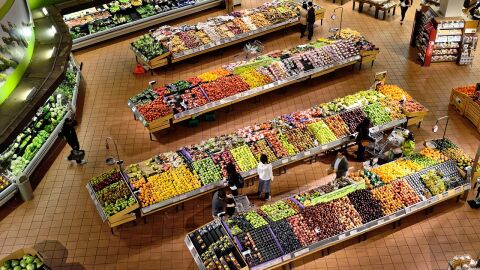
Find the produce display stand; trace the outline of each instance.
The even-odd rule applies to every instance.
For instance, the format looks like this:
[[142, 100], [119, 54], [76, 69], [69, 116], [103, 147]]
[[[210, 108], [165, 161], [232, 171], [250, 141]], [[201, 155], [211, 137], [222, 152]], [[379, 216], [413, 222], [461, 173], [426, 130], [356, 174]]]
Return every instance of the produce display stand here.
[[383, 11], [383, 20], [387, 19], [386, 18], [387, 13], [390, 13], [393, 9], [392, 16], [395, 16], [397, 2], [389, 0], [382, 1], [360, 0], [352, 0], [352, 10], [355, 10], [355, 6], [357, 2], [358, 4], [358, 12], [362, 14], [363, 10], [364, 4], [369, 4], [371, 8], [373, 5], [375, 8], [375, 18], [379, 19], [378, 18], [380, 10], [381, 11]]
[[135, 55], [137, 62], [142, 64], [147, 68], [151, 70], [192, 58], [197, 56], [239, 43], [262, 36], [266, 35], [273, 32], [286, 29], [299, 24], [299, 19], [295, 18], [281, 23], [260, 28], [254, 31], [238, 35], [231, 38], [225, 38], [213, 44], [215, 45], [209, 44], [205, 45], [176, 54], [172, 54], [168, 52], [158, 56], [150, 60], [143, 56], [132, 44], [130, 47]]
[[[480, 104], [474, 101], [472, 97], [465, 94], [456, 90], [457, 89], [452, 89], [450, 100], [450, 104], [459, 112], [459, 114], [465, 117], [471, 121], [475, 126], [480, 133]], [[475, 88], [475, 85], [470, 87]]]
[[103, 222], [107, 222], [113, 234], [113, 228], [126, 223], [136, 220], [136, 215], [134, 211], [141, 207], [140, 206], [130, 187], [130, 184], [126, 181], [126, 177], [124, 173], [121, 173], [123, 178], [119, 181], [123, 181], [127, 185], [132, 197], [135, 198], [135, 203], [114, 214], [110, 216], [107, 216], [93, 188], [89, 181], [86, 185], [86, 188], [97, 211]]
[[[75, 114], [78, 91], [81, 79], [81, 72], [79, 67], [75, 61], [72, 54], [70, 60], [70, 64], [74, 71], [76, 76], [76, 82], [75, 86], [73, 90], [72, 99], [70, 103], [70, 107], [65, 114], [62, 119], [58, 122], [56, 126], [51, 132], [49, 136], [43, 143], [39, 150], [36, 153], [33, 158], [29, 161], [27, 166], [23, 170], [23, 171], [15, 174], [7, 169], [2, 173], [8, 176], [12, 183], [10, 187], [0, 193], [0, 206], [2, 205], [12, 197], [16, 190], [16, 182], [19, 177], [23, 175], [29, 178], [42, 161], [46, 155], [55, 144], [58, 138], [58, 133], [60, 132], [64, 122], [67, 118], [71, 117]], [[36, 123], [37, 116], [35, 116], [31, 123]], [[12, 145], [13, 146], [15, 142], [13, 142]], [[57, 98], [56, 96], [53, 98]]]
[[412, 113], [405, 110], [403, 110], [403, 112], [407, 117], [407, 126], [411, 126], [416, 125], [420, 128], [421, 124], [426, 116], [428, 115], [429, 111], [426, 107], [425, 110], [421, 111], [414, 112]]
[[337, 63], [321, 67], [289, 77], [283, 80], [281, 80], [231, 96], [229, 96], [217, 101], [211, 102], [201, 106], [175, 114], [170, 114], [164, 117], [158, 119], [151, 122], [147, 122], [135, 106], [130, 100], [128, 105], [132, 111], [135, 119], [140, 121], [148, 130], [151, 138], [151, 134], [158, 131], [172, 127], [174, 124], [200, 116], [208, 112], [214, 111], [257, 96], [294, 84], [318, 77], [349, 66], [353, 66], [362, 59], [360, 56], [356, 56]]
[[[140, 208], [140, 213], [142, 217], [146, 216], [171, 207], [210, 193], [225, 186], [224, 182], [215, 182], [217, 183], [210, 184], [184, 194], [179, 195], [155, 204]], [[303, 152], [298, 153], [295, 155], [280, 159], [272, 162], [273, 169], [278, 169], [286, 166], [290, 164], [304, 160], [332, 150], [348, 144], [353, 141], [347, 136], [338, 140], [322, 145], [316, 147]], [[371, 133], [376, 133], [392, 129], [396, 127], [404, 125], [408, 120], [404, 118], [387, 123], [383, 125], [370, 128]], [[257, 176], [256, 168], [246, 172], [241, 172], [242, 177], [246, 180]]]
[[109, 29], [90, 34], [89, 35], [73, 39], [72, 50], [76, 50], [102, 42], [111, 39], [150, 27], [169, 21], [190, 15], [215, 7], [225, 4], [223, 0], [201, 0], [192, 4], [162, 12], [155, 15], [137, 20], [127, 23], [118, 25]]
[[[420, 198], [419, 202], [409, 206], [390, 214], [363, 224], [352, 229], [343, 232], [339, 234], [313, 243], [295, 250], [289, 253], [284, 253], [274, 232], [270, 229], [271, 235], [282, 252], [281, 256], [266, 262], [247, 268], [250, 269], [276, 269], [281, 265], [290, 264], [300, 258], [310, 255], [319, 251], [329, 251], [329, 247], [339, 244], [352, 238], [364, 235], [372, 231], [389, 224], [393, 224], [395, 229], [397, 223], [400, 223], [401, 219], [423, 210], [432, 209], [435, 205], [453, 198], [457, 198], [457, 202], [461, 196], [465, 198], [470, 188], [470, 183], [466, 183], [463, 178], [463, 183], [444, 192], [428, 198]], [[445, 167], [449, 166], [454, 169], [456, 166], [455, 161], [450, 160], [425, 168], [424, 169], [406, 177], [418, 177], [432, 170], [440, 170]], [[199, 269], [206, 269], [202, 261], [197, 258], [195, 253], [192, 249], [187, 235], [186, 239], [186, 243]], [[231, 232], [226, 222], [221, 222], [233, 240], [240, 248], [242, 252], [241, 246], [236, 237]], [[450, 176], [456, 179], [461, 179], [458, 167]], [[301, 204], [290, 196], [288, 199], [299, 205], [302, 210]], [[204, 225], [195, 231], [203, 231]], [[332, 199], [339, 197], [331, 195]], [[340, 190], [335, 191], [341, 194]], [[244, 255], [247, 253], [241, 253]]]

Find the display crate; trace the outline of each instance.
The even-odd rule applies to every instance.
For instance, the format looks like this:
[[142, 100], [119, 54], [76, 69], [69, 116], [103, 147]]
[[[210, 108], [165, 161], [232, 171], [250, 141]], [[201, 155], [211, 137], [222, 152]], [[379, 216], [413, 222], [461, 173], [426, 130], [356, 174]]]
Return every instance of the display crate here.
[[468, 102], [469, 97], [462, 93], [452, 90], [450, 98], [450, 104], [453, 105], [456, 110], [462, 115], [465, 113], [466, 106]]
[[21, 260], [22, 257], [27, 254], [38, 257], [44, 264], [42, 267], [36, 269], [51, 270], [51, 268], [46, 265], [44, 256], [38, 251], [32, 248], [23, 248], [13, 252], [9, 255], [5, 257], [0, 260], [0, 265], [2, 265], [3, 266], [6, 261], [11, 260]]
[[464, 116], [472, 122], [477, 128], [480, 127], [480, 105], [478, 104], [470, 98], [469, 98], [466, 103], [465, 109]]

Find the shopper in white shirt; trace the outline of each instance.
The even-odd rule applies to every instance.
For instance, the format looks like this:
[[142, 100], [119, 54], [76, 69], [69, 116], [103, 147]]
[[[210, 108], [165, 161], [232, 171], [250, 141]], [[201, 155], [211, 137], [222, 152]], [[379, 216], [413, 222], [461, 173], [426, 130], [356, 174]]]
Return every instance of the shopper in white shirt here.
[[264, 154], [263, 153], [260, 157], [260, 161], [257, 168], [257, 171], [259, 179], [259, 184], [258, 189], [257, 196], [260, 197], [263, 190], [264, 185], [265, 187], [265, 200], [269, 200], [271, 198], [270, 195], [270, 184], [272, 180], [273, 182], [273, 173], [272, 166], [268, 161], [268, 157]]
[[407, 11], [408, 9], [412, 4], [412, 0], [400, 0], [401, 16], [401, 22], [400, 22], [402, 25]]

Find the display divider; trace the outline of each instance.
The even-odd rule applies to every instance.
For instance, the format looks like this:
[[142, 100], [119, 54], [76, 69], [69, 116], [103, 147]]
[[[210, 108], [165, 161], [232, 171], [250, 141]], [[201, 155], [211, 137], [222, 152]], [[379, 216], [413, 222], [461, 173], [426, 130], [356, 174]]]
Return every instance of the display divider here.
[[291, 201], [295, 203], [299, 208], [303, 210], [305, 207], [305, 206], [292, 196], [291, 196], [289, 197], [288, 197]]
[[279, 241], [272, 229], [270, 225], [267, 225], [268, 228], [271, 235], [280, 251], [281, 251], [282, 254], [286, 254], [285, 253], [279, 242]]

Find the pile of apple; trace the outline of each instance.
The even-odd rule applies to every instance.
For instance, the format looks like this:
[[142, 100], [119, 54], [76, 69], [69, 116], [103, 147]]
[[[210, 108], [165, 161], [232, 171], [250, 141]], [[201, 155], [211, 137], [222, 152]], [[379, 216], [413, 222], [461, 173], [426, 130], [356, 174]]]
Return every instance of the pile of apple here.
[[257, 141], [250, 144], [250, 149], [257, 161], [260, 161], [260, 155], [265, 154], [270, 162], [277, 160], [277, 158], [274, 153], [273, 151], [264, 139], [262, 139]]
[[302, 246], [307, 246], [318, 241], [318, 238], [315, 232], [312, 230], [310, 228], [307, 224], [303, 216], [304, 215], [296, 215], [291, 217], [287, 218], [287, 220], [290, 225], [291, 226], [296, 237], [299, 241]]
[[301, 214], [306, 223], [311, 230], [315, 231], [319, 241], [339, 234], [342, 232], [342, 225], [335, 214], [334, 204], [331, 202], [327, 203], [322, 203], [314, 206], [306, 207]]
[[410, 206], [419, 202], [420, 202], [420, 198], [410, 185], [403, 179], [393, 182], [392, 185], [393, 189], [397, 198], [406, 206]]
[[362, 218], [359, 214], [355, 209], [348, 197], [343, 197], [338, 199], [337, 199], [332, 202], [334, 212], [339, 221], [342, 226], [342, 231], [347, 231], [362, 225]]
[[408, 113], [421, 112], [426, 110], [426, 108], [422, 105], [416, 101], [412, 99], [413, 100], [409, 100], [404, 103], [403, 110]]
[[221, 181], [222, 177], [221, 168], [213, 162], [213, 160], [209, 157], [207, 158], [193, 162], [193, 167], [195, 172], [196, 172], [200, 179], [204, 186], [215, 182]]
[[301, 151], [305, 151], [307, 150], [315, 147], [314, 138], [313, 134], [307, 129], [305, 128], [299, 129], [301, 128], [297, 128], [293, 129], [290, 129], [283, 133], [286, 137], [288, 142], [294, 146], [297, 150]]
[[389, 114], [383, 106], [379, 103], [374, 103], [367, 106], [363, 109], [366, 114], [371, 121], [373, 126], [378, 126], [386, 123], [392, 121]]
[[328, 126], [334, 133], [337, 138], [342, 138], [349, 135], [350, 133], [348, 126], [346, 124], [340, 116], [341, 115], [333, 115], [335, 116], [331, 116], [324, 119], [325, 122]]
[[373, 197], [378, 200], [381, 204], [382, 206], [383, 212], [385, 215], [389, 215], [394, 213], [404, 208], [404, 206], [402, 202], [395, 193], [393, 185], [389, 184], [372, 190]]

